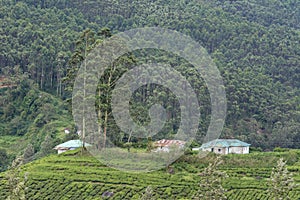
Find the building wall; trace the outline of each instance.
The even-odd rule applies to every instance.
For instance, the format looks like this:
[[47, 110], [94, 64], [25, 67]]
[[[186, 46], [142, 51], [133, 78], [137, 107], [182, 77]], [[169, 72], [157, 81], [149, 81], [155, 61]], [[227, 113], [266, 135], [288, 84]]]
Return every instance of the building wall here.
[[156, 152], [169, 152], [170, 151], [169, 147], [165, 146], [166, 147], [157, 147]]
[[230, 148], [224, 147], [216, 147], [212, 148], [208, 148], [202, 150], [204, 151], [207, 151], [216, 153], [217, 154], [231, 154], [229, 153], [236, 154], [248, 154], [249, 152], [249, 147], [228, 147]]
[[216, 147], [212, 148], [208, 148], [202, 150], [204, 151], [207, 151], [216, 153], [217, 154], [228, 154], [228, 148], [220, 147]]
[[60, 149], [56, 150], [58, 151], [58, 154], [60, 154], [70, 150], [74, 150], [78, 148], [75, 148], [71, 147], [73, 148], [64, 149]]
[[213, 152], [217, 154], [228, 154], [228, 148], [216, 147], [214, 149], [213, 147]]
[[243, 154], [249, 154], [249, 145], [248, 147], [244, 147]]
[[249, 147], [230, 147], [229, 149], [229, 153], [238, 154], [248, 154], [249, 152]]
[[66, 152], [68, 150], [65, 149], [61, 150], [63, 149], [59, 149], [58, 151], [58, 155], [59, 154]]

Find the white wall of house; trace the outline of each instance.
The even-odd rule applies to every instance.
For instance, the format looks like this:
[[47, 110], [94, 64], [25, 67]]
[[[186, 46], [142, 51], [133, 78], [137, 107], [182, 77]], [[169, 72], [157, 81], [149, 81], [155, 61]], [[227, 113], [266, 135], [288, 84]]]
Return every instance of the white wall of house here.
[[[202, 151], [207, 151], [211, 152], [213, 150], [210, 148], [203, 148]], [[198, 149], [201, 150], [201, 148]]]
[[58, 149], [57, 152], [58, 150], [58, 154], [60, 154], [70, 150], [74, 150], [78, 148], [71, 147], [71, 148]]
[[228, 148], [220, 147], [215, 147], [214, 149], [213, 147], [213, 152], [217, 154], [228, 154]]
[[214, 153], [219, 154], [248, 154], [249, 152], [249, 147], [216, 147], [212, 148], [206, 148], [201, 150], [205, 151], [214, 152]]
[[58, 154], [59, 154], [63, 153], [67, 151], [67, 149], [58, 149], [57, 152], [58, 150]]
[[249, 146], [247, 147], [243, 147], [243, 154], [249, 154]]
[[201, 147], [196, 147], [191, 149], [193, 150], [191, 151], [200, 151], [201, 149]]
[[156, 152], [169, 152], [170, 151], [169, 147], [165, 146], [166, 147], [158, 147], [153, 151]]
[[242, 149], [243, 151], [242, 147], [230, 147], [229, 149], [230, 153], [237, 154], [242, 154]]
[[248, 154], [249, 152], [249, 147], [230, 147], [229, 149], [229, 153], [238, 154]]
[[153, 151], [156, 152], [170, 152], [173, 148], [173, 150], [178, 149], [183, 149], [184, 147], [184, 145], [173, 145], [169, 146], [158, 147]]
[[243, 148], [242, 153], [243, 154], [248, 154], [249, 152], [249, 147], [241, 147]]
[[217, 154], [228, 154], [228, 148], [220, 147], [216, 147], [212, 148], [207, 148], [203, 149], [203, 151], [207, 151], [216, 153]]

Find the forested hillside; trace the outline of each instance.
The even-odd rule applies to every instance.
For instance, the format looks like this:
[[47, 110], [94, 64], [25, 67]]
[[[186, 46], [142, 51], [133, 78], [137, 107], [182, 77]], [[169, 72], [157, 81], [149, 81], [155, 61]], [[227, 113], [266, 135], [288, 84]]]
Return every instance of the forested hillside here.
[[15, 84], [19, 85], [13, 88], [3, 89], [0, 92], [0, 144], [0, 171], [5, 170], [14, 156], [22, 154], [26, 157], [27, 162], [35, 159], [40, 158], [53, 152], [52, 148], [57, 144], [68, 139], [76, 137], [75, 133], [68, 135], [64, 134], [64, 129], [67, 128], [73, 132], [74, 125], [70, 114], [66, 107], [67, 105], [57, 98], [45, 92], [40, 91], [29, 81], [24, 80]]
[[[70, 70], [77, 71], [71, 61], [83, 31], [89, 29], [95, 33], [94, 39], [99, 41], [103, 39], [103, 34], [98, 34], [106, 26], [112, 34], [133, 28], [151, 26], [156, 26], [176, 30], [188, 35], [205, 47], [211, 55], [220, 71], [225, 83], [228, 107], [226, 124], [221, 137], [238, 138], [250, 143], [254, 146], [269, 149], [279, 146], [283, 147], [300, 148], [300, 43], [300, 32], [299, 28], [300, 16], [300, 2], [296, 0], [245, 0], [237, 1], [215, 0], [210, 1], [182, 0], [156, 0], [128, 0], [124, 1], [114, 0], [84, 1], [80, 0], [68, 1], [38, 1], [26, 0], [12, 1], [0, 1], [1, 38], [0, 57], [0, 76], [10, 81], [10, 85], [18, 85], [2, 92], [0, 114], [0, 135], [9, 136], [27, 135], [28, 128], [34, 121], [43, 120], [43, 124], [49, 124], [49, 120], [37, 118], [42, 111], [33, 111], [34, 117], [30, 119], [30, 112], [24, 112], [28, 107], [23, 97], [32, 98], [32, 90], [39, 94], [38, 90], [49, 93], [63, 100], [70, 98], [70, 91], [66, 91], [68, 74]], [[199, 135], [205, 134], [210, 115], [210, 105], [204, 104]], [[56, 101], [43, 102], [44, 109], [64, 112], [71, 108], [64, 104], [58, 109]], [[177, 116], [171, 116], [170, 122], [164, 129], [164, 134], [169, 134], [176, 130]], [[187, 72], [190, 66], [181, 63], [179, 67], [186, 76], [190, 76]], [[201, 94], [208, 93], [200, 79], [197, 85]], [[173, 62], [177, 60], [155, 55], [153, 59]], [[25, 78], [30, 79], [31, 83], [21, 88]], [[198, 96], [204, 102], [209, 102], [209, 96]], [[128, 62], [137, 62], [141, 61], [137, 56]], [[148, 108], [142, 105], [134, 109]], [[163, 103], [168, 106], [167, 100], [162, 99]], [[112, 128], [115, 132], [119, 130]]]

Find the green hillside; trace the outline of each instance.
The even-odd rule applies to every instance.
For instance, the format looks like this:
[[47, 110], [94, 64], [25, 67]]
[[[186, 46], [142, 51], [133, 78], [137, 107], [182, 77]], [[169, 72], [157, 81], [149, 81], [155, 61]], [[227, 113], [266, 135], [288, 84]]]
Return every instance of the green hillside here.
[[[113, 35], [130, 29], [148, 27], [159, 27], [177, 31], [190, 37], [206, 49], [221, 73], [226, 91], [227, 107], [226, 121], [221, 137], [240, 139], [265, 152], [257, 152], [246, 155], [230, 155], [222, 156], [224, 163], [218, 168], [227, 172], [229, 176], [222, 184], [225, 189], [228, 199], [248, 199], [271, 200], [267, 193], [267, 184], [273, 167], [281, 156], [287, 161], [289, 171], [293, 172], [295, 181], [300, 183], [300, 91], [300, 0], [71, 0], [0, 0], [0, 177], [0, 200], [5, 199], [9, 192], [4, 172], [16, 155], [24, 154], [27, 163], [22, 168], [22, 173], [28, 172], [28, 177], [26, 195], [28, 199], [101, 199], [104, 192], [109, 191], [114, 193], [113, 199], [139, 199], [149, 185], [154, 189], [155, 199], [190, 199], [199, 188], [198, 183], [202, 178], [198, 175], [216, 156], [210, 155], [201, 160], [194, 155], [185, 155], [173, 164], [174, 174], [168, 173], [166, 169], [149, 173], [138, 174], [118, 171], [98, 162], [95, 158], [87, 154], [83, 155], [78, 151], [68, 152], [61, 155], [55, 155], [54, 146], [67, 140], [77, 138], [77, 134], [64, 135], [64, 129], [69, 128], [72, 134], [81, 128], [73, 123], [71, 101], [73, 84], [81, 63], [94, 48]], [[98, 81], [97, 89], [95, 93], [95, 109], [100, 127], [105, 131], [105, 137], [118, 147], [151, 149], [150, 142], [165, 138], [171, 140], [179, 129], [181, 118], [181, 112], [178, 98], [167, 88], [155, 84], [143, 86], [134, 91], [130, 104], [130, 116], [138, 125], [146, 125], [150, 122], [149, 110], [152, 105], [160, 103], [166, 110], [166, 122], [159, 133], [150, 138], [141, 138], [121, 131], [112, 114], [111, 101], [114, 85], [121, 76], [135, 66], [146, 63], [164, 63], [176, 70], [189, 81], [201, 105], [198, 131], [193, 145], [197, 146], [202, 143], [210, 122], [212, 107], [208, 89], [203, 79], [193, 66], [177, 56], [170, 53], [153, 49], [147, 49], [129, 53], [117, 59]], [[300, 199], [300, 185], [289, 195], [294, 199]], [[277, 147], [294, 149], [282, 152], [269, 152]], [[138, 74], [140, 78], [148, 74]], [[109, 142], [103, 140], [103, 146]]]
[[[33, 151], [30, 156], [30, 159], [35, 159], [47, 155], [52, 152], [52, 148], [59, 143], [75, 136], [75, 134], [69, 135], [64, 134], [64, 129], [69, 128], [72, 132], [74, 127], [72, 118], [67, 109], [66, 111], [66, 104], [60, 99], [50, 94], [37, 89], [36, 86], [30, 84], [30, 82], [24, 80], [24, 81], [18, 83], [18, 85], [12, 88], [0, 89], [1, 98], [0, 99], [0, 149], [3, 154], [1, 154], [0, 167], [0, 171], [5, 170], [11, 160], [18, 154], [22, 154], [27, 147], [31, 144]], [[41, 147], [43, 143], [45, 147]]]
[[[131, 0], [124, 1], [114, 0], [80, 1], [36, 1], [28, 0], [12, 1], [1, 1], [1, 36], [0, 73], [9, 77], [16, 73], [12, 70], [16, 67], [38, 86], [40, 90], [48, 92], [64, 99], [70, 98], [70, 91], [64, 91], [68, 87], [64, 81], [69, 71], [76, 71], [71, 61], [83, 31], [89, 29], [95, 32], [97, 41], [104, 39], [98, 34], [104, 27], [108, 27], [112, 33], [116, 33], [134, 28], [157, 26], [179, 31], [191, 37], [202, 45], [211, 55], [220, 71], [225, 84], [228, 107], [226, 122], [222, 137], [240, 139], [268, 151], [278, 146], [292, 148], [300, 148], [299, 124], [299, 111], [300, 107], [299, 86], [300, 33], [299, 28], [299, 1], [293, 0], [250, 0], [233, 1], [225, 0], [202, 1], [194, 0], [167, 1]], [[197, 83], [201, 79], [197, 76], [195, 88], [199, 89], [199, 102], [203, 102], [200, 123], [197, 140], [201, 143], [201, 138], [206, 132], [210, 118], [210, 104], [206, 86]], [[180, 65], [181, 72], [189, 78], [191, 66], [187, 66], [174, 58], [168, 58], [150, 54], [151, 60], [164, 61], [173, 66]], [[162, 134], [172, 135], [178, 126], [177, 116], [173, 114], [177, 110], [168, 112], [169, 120]], [[121, 141], [118, 128], [113, 125], [111, 132], [116, 141]], [[176, 105], [176, 100], [171, 101], [163, 95], [162, 104], [168, 108], [168, 102]], [[148, 106], [142, 105], [136, 108], [142, 113], [147, 113]], [[160, 90], [156, 87], [154, 93]]]
[[[210, 155], [200, 160], [196, 155], [184, 156], [171, 166], [174, 170], [174, 174], [168, 173], [166, 169], [148, 173], [129, 173], [112, 169], [102, 164], [94, 158], [86, 154], [82, 155], [79, 149], [59, 155], [53, 155], [30, 163], [22, 167], [23, 173], [28, 172], [28, 178], [26, 194], [28, 199], [101, 199], [101, 196], [106, 190], [114, 193], [113, 199], [139, 199], [144, 192], [147, 186], [151, 186], [154, 191], [155, 199], [190, 199], [199, 188], [198, 184], [201, 177], [198, 174], [211, 162], [215, 159], [215, 155]], [[227, 191], [226, 196], [230, 199], [240, 200], [255, 199], [265, 200], [268, 199], [267, 188], [268, 179], [272, 170], [279, 158], [284, 158], [287, 162], [289, 171], [294, 172], [294, 178], [297, 183], [300, 183], [300, 161], [299, 163], [300, 154], [299, 150], [291, 150], [287, 152], [253, 153], [246, 155], [230, 155], [222, 156], [224, 163], [218, 168], [223, 171], [226, 171], [229, 176], [222, 184]], [[0, 196], [4, 198], [7, 194], [7, 188], [4, 173], [1, 176]], [[294, 199], [300, 199], [300, 185], [289, 195]]]

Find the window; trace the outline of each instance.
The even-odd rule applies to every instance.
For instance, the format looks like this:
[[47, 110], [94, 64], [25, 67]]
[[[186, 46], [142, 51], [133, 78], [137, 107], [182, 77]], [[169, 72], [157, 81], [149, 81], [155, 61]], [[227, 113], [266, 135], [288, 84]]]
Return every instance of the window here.
[[221, 149], [218, 149], [218, 152], [221, 152]]

